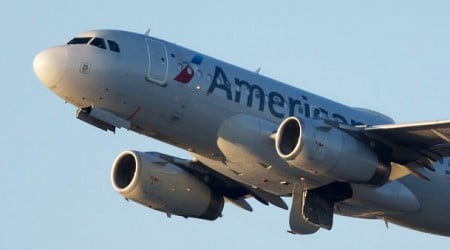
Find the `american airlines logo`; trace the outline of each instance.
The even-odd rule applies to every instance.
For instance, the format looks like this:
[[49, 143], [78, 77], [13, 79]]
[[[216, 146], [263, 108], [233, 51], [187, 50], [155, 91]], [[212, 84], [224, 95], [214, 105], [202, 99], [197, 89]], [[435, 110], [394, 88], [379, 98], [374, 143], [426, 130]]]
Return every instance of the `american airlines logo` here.
[[275, 91], [266, 92], [262, 87], [257, 84], [240, 79], [236, 77], [231, 81], [228, 80], [229, 78], [221, 67], [217, 66], [216, 65], [214, 74], [207, 93], [211, 94], [217, 91], [221, 91], [229, 101], [233, 101], [237, 103], [245, 102], [246, 106], [252, 108], [256, 106], [259, 111], [264, 112], [267, 108], [273, 117], [282, 118], [289, 116], [301, 116], [309, 118], [331, 120], [336, 122], [353, 126], [358, 125], [364, 125], [364, 123], [351, 119], [345, 117], [341, 114], [331, 112], [323, 108], [310, 105], [309, 101], [306, 95], [302, 95], [295, 97], [289, 96], [285, 96]]
[[[195, 71], [190, 64], [188, 64], [184, 66], [181, 71], [174, 79], [175, 80], [181, 83], [186, 84], [190, 82], [194, 76], [195, 75]], [[190, 63], [194, 65], [200, 66], [203, 60], [203, 58], [202, 56], [197, 54], [192, 59]]]
[[[238, 78], [234, 78], [234, 82], [235, 88], [231, 88], [231, 83], [224, 71], [221, 67], [217, 65], [208, 90], [208, 94], [212, 94], [217, 89], [223, 91], [227, 99], [239, 103], [243, 100], [249, 108], [256, 105], [259, 111], [263, 111], [267, 108], [272, 115], [278, 118], [283, 118], [287, 116], [304, 116], [308, 118], [318, 118], [334, 120], [340, 123], [354, 126], [357, 125], [363, 125], [363, 123], [350, 119], [345, 118], [342, 114], [332, 113], [320, 107], [314, 107], [310, 105], [306, 96], [301, 95], [302, 98], [286, 97], [275, 91], [267, 93], [258, 85], [247, 82]], [[195, 77], [196, 68], [202, 64], [204, 58], [197, 53], [181, 70], [173, 79], [184, 84], [188, 83]], [[236, 91], [231, 90], [236, 89]]]

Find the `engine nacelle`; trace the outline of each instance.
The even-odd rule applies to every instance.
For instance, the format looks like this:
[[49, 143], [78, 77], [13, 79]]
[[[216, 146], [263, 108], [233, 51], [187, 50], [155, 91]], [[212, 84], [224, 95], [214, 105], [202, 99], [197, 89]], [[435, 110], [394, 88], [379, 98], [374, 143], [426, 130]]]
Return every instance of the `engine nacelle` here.
[[147, 153], [132, 151], [125, 151], [118, 156], [113, 164], [111, 175], [111, 179], [114, 189], [126, 198], [160, 211], [185, 217], [192, 217], [210, 220], [214, 220], [220, 216], [224, 205], [224, 200], [223, 196], [216, 193], [208, 186], [203, 182], [181, 168], [174, 163], [160, 157], [159, 153]]
[[320, 120], [315, 120], [307, 119], [301, 120], [296, 117], [289, 117], [282, 122], [278, 129], [276, 137], [276, 149], [279, 156], [284, 159], [291, 165], [302, 169], [316, 175], [324, 175], [340, 181], [358, 183], [365, 183], [377, 185], [383, 185], [389, 176], [390, 170], [387, 164], [379, 162], [377, 155], [366, 145], [347, 133], [334, 127], [326, 125]]

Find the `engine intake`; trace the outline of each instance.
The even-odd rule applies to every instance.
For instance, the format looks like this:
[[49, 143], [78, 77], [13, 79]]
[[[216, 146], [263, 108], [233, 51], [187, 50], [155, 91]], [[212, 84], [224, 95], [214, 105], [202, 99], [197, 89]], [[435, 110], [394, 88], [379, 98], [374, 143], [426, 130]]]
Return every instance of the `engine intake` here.
[[133, 155], [129, 154], [125, 155], [123, 155], [123, 157], [117, 163], [114, 176], [114, 183], [116, 187], [120, 189], [124, 189], [131, 184], [136, 172], [136, 166], [137, 164], [135, 159]]
[[340, 181], [358, 183], [364, 183], [378, 185], [384, 184], [388, 179], [390, 172], [390, 165], [380, 162], [375, 152], [362, 142], [345, 132], [334, 127], [324, 124], [322, 120], [302, 119], [295, 117], [288, 117], [279, 126], [276, 137], [276, 150], [279, 156], [285, 160], [291, 165], [317, 175], [324, 175]]
[[114, 162], [111, 173], [111, 179], [114, 189], [126, 198], [162, 212], [187, 217], [191, 217], [210, 220], [214, 220], [220, 216], [224, 205], [224, 199], [222, 195], [216, 193], [206, 184], [184, 170], [175, 163], [162, 158], [158, 153], [146, 153], [134, 151], [125, 151], [118, 156]]

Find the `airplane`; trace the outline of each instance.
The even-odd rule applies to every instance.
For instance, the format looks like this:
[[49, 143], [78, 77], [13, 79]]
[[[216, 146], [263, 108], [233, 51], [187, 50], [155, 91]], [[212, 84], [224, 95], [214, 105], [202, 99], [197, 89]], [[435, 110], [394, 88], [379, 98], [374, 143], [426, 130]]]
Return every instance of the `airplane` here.
[[370, 109], [350, 107], [261, 75], [259, 70], [249, 71], [193, 50], [144, 34], [115, 30], [95, 30], [78, 34], [66, 44], [46, 49], [35, 55], [33, 69], [39, 80], [54, 93], [77, 108], [75, 117], [102, 130], [114, 132], [121, 128], [145, 135], [188, 151], [193, 159], [183, 159], [158, 152], [123, 151], [114, 161], [111, 172], [112, 187], [125, 198], [167, 214], [209, 220], [220, 218], [226, 201], [248, 211], [254, 210], [246, 199], [253, 198], [264, 204], [288, 209], [285, 199], [291, 200], [289, 219], [290, 232], [294, 234], [313, 234], [321, 228], [331, 230], [334, 214], [365, 219], [379, 219], [418, 231], [450, 237], [450, 166], [445, 159], [450, 153], [450, 120], [396, 124], [392, 118]]

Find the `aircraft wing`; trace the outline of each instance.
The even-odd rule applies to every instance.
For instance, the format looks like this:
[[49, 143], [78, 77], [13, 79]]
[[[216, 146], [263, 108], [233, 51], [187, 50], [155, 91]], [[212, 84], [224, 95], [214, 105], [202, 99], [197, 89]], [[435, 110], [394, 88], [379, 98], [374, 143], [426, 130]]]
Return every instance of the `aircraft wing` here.
[[[178, 165], [178, 166], [204, 182], [213, 189], [217, 191], [224, 196], [227, 200], [241, 208], [251, 212], [253, 210], [249, 203], [245, 200], [248, 198], [253, 197], [264, 205], [272, 204], [283, 209], [288, 209], [288, 207], [284, 201], [278, 196], [267, 192], [260, 189], [254, 188], [239, 182], [219, 173], [199, 161], [190, 161], [159, 153], [162, 158], [168, 161]], [[209, 161], [208, 164], [224, 164], [220, 162]], [[197, 156], [194, 158], [198, 158], [201, 156]]]
[[408, 166], [422, 166], [434, 170], [433, 163], [442, 158], [450, 155], [450, 120], [437, 121], [399, 124], [377, 125], [363, 127], [362, 133], [373, 141], [381, 143], [387, 146], [391, 149], [391, 161]]

